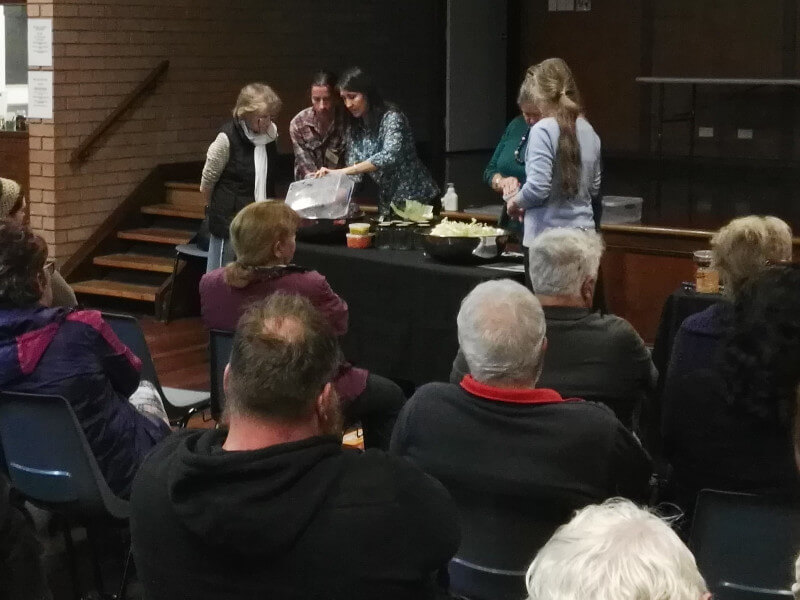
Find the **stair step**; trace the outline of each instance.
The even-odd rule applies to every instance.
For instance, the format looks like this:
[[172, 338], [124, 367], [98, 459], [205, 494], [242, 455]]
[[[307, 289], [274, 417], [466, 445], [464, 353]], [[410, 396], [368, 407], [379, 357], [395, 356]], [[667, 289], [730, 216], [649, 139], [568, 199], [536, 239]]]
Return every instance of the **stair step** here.
[[97, 295], [150, 302], [155, 302], [158, 290], [157, 286], [134, 284], [111, 280], [90, 279], [82, 281], [74, 282], [70, 284], [76, 293]]
[[193, 236], [195, 232], [185, 230], [153, 227], [151, 228], [142, 228], [119, 231], [116, 236], [121, 239], [175, 245], [188, 243]]
[[187, 182], [173, 181], [169, 181], [164, 183], [165, 188], [169, 189], [182, 190], [199, 191], [199, 183]]
[[165, 185], [166, 199], [169, 204], [179, 206], [193, 207], [199, 210], [203, 210], [206, 203], [204, 195], [200, 191], [199, 184], [195, 183], [175, 182], [167, 182]]
[[115, 254], [103, 255], [94, 257], [93, 264], [100, 266], [116, 268], [165, 273], [173, 273], [174, 259], [165, 257], [144, 254], [124, 253]]
[[197, 208], [192, 205], [166, 204], [158, 204], [143, 206], [140, 211], [145, 214], [174, 217], [197, 220], [202, 220], [204, 217], [204, 210], [202, 208]]

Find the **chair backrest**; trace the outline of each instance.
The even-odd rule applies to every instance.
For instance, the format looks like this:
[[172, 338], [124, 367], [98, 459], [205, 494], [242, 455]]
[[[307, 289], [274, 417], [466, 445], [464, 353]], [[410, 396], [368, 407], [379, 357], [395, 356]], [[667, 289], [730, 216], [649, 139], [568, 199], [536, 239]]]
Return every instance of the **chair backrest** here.
[[129, 315], [102, 312], [102, 316], [117, 336], [142, 362], [141, 378], [150, 381], [160, 390], [160, 386], [154, 363], [144, 334], [136, 318]]
[[800, 506], [796, 503], [773, 497], [702, 489], [698, 497], [690, 538], [690, 547], [694, 553], [700, 570], [715, 599], [757, 597], [742, 595], [749, 591], [772, 592], [789, 589], [793, 580], [795, 559], [800, 549]]
[[102, 316], [117, 336], [142, 362], [141, 379], [149, 381], [154, 385], [160, 396], [169, 419], [171, 423], [178, 421], [185, 416], [185, 410], [171, 405], [160, 384], [152, 356], [144, 334], [137, 319], [130, 315], [110, 313], [103, 312]]
[[62, 397], [0, 391], [0, 444], [3, 450], [9, 477], [15, 487], [29, 500], [37, 505], [85, 518], [111, 515], [118, 518], [127, 518], [127, 502], [116, 497], [108, 487], [80, 425], [69, 403]]
[[462, 533], [461, 546], [449, 566], [451, 592], [475, 600], [518, 600], [525, 597], [524, 575], [535, 554], [551, 536], [558, 526], [569, 521], [573, 511], [592, 501], [585, 498], [561, 496], [554, 490], [543, 489], [535, 496], [515, 497], [471, 489], [453, 482], [442, 480], [458, 507]]
[[223, 384], [224, 372], [229, 360], [232, 348], [233, 336], [233, 332], [218, 330], [210, 330], [210, 382], [211, 386], [210, 401], [210, 405], [212, 417], [218, 421], [224, 407], [225, 396]]

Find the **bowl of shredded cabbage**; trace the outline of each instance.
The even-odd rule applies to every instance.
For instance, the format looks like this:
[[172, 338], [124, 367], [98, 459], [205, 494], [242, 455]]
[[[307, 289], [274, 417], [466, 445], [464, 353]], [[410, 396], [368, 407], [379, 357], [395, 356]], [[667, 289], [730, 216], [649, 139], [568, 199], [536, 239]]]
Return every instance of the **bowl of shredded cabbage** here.
[[504, 251], [509, 236], [506, 230], [476, 222], [473, 218], [470, 223], [450, 220], [445, 218], [423, 237], [423, 246], [426, 253], [431, 257], [439, 261], [457, 264], [472, 264], [484, 261], [496, 260]]

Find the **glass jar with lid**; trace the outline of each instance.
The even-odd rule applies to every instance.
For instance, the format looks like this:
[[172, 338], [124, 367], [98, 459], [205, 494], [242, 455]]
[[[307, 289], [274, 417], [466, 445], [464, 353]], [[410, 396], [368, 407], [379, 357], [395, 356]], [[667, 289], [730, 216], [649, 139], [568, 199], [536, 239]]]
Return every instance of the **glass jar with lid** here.
[[693, 258], [696, 266], [695, 277], [695, 292], [702, 293], [714, 294], [719, 293], [719, 273], [712, 265], [712, 252], [709, 250], [698, 250], [693, 253]]

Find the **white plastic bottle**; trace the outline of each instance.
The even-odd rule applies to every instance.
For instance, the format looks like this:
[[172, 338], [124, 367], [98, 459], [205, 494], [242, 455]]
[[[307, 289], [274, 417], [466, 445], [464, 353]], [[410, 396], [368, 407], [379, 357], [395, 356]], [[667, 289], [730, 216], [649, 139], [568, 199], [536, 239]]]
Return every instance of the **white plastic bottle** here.
[[458, 196], [455, 190], [453, 183], [447, 183], [447, 189], [445, 193], [441, 199], [442, 205], [442, 209], [446, 211], [458, 211]]

